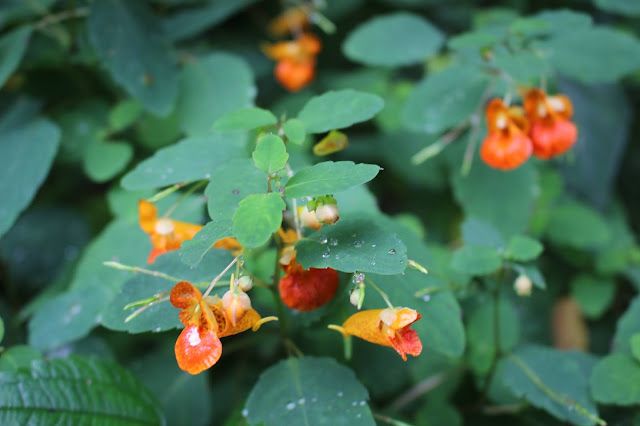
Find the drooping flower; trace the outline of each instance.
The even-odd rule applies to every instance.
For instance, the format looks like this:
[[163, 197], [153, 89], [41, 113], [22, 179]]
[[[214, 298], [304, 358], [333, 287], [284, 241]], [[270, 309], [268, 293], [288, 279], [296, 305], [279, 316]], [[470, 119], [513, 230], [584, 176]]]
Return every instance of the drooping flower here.
[[548, 159], [565, 153], [577, 142], [578, 130], [576, 126], [571, 120], [573, 113], [573, 107], [569, 98], [564, 95], [549, 96], [543, 91], [539, 89], [531, 89], [524, 95], [524, 107], [531, 123], [530, 136], [533, 143], [534, 155], [542, 159]]
[[410, 326], [421, 318], [421, 314], [412, 309], [404, 307], [366, 310], [355, 313], [345, 321], [341, 327], [331, 326], [348, 336], [354, 336], [372, 343], [393, 348], [406, 361], [407, 355], [418, 356], [422, 350], [422, 343], [416, 331]]
[[302, 5], [287, 9], [277, 17], [270, 21], [268, 28], [269, 33], [278, 37], [284, 36], [290, 33], [295, 33], [303, 31], [308, 27], [309, 23], [310, 8], [306, 5]]
[[202, 229], [201, 225], [178, 221], [168, 218], [162, 217], [158, 217], [156, 206], [152, 203], [145, 200], [140, 200], [138, 205], [139, 217], [139, 225], [144, 232], [149, 235], [152, 245], [152, 249], [148, 258], [148, 263], [153, 263], [158, 256], [170, 251], [178, 249], [183, 242], [191, 239]]
[[294, 92], [300, 90], [311, 82], [315, 76], [316, 58], [321, 49], [321, 42], [316, 36], [310, 33], [304, 33], [294, 40], [279, 42], [269, 45], [263, 45], [263, 50], [266, 55], [277, 62], [274, 72], [275, 77], [285, 89]]
[[509, 107], [500, 99], [495, 98], [490, 101], [486, 109], [486, 117], [488, 132], [481, 147], [480, 154], [483, 161], [491, 167], [502, 170], [509, 170], [517, 168], [528, 160], [533, 150], [532, 143], [527, 134], [528, 123], [520, 107]]
[[181, 369], [191, 374], [198, 374], [214, 365], [219, 359], [222, 353], [222, 345], [220, 338], [240, 333], [249, 329], [256, 331], [263, 323], [276, 319], [275, 317], [262, 318], [258, 312], [251, 308], [250, 300], [247, 307], [247, 295], [236, 297], [230, 296], [222, 300], [216, 297], [203, 297], [200, 291], [190, 283], [183, 281], [176, 284], [170, 292], [170, 301], [172, 305], [180, 310], [179, 319], [185, 326], [176, 341], [175, 348], [175, 354], [178, 365]]

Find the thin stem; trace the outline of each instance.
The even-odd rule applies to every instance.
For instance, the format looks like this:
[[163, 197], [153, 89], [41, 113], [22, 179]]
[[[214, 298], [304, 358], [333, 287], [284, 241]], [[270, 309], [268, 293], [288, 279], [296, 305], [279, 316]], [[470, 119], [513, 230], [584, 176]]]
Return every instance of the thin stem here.
[[412, 164], [417, 165], [421, 164], [427, 160], [437, 155], [445, 149], [449, 144], [457, 139], [462, 133], [468, 129], [469, 125], [469, 120], [466, 120], [443, 135], [434, 143], [423, 148], [411, 157]]
[[160, 278], [165, 279], [169, 281], [176, 282], [185, 281], [185, 280], [157, 271], [150, 270], [134, 266], [126, 265], [118, 262], [112, 261], [104, 261], [103, 265], [114, 269], [136, 273], [139, 273]]
[[[295, 228], [298, 240], [302, 239], [301, 223], [298, 210], [297, 201], [294, 197], [291, 201], [292, 205], [294, 222], [294, 228]], [[287, 177], [291, 178], [294, 174], [288, 162], [285, 166], [286, 168]]]
[[385, 415], [377, 413], [373, 413], [374, 418], [375, 418], [380, 421], [393, 426], [412, 426], [412, 425], [403, 421], [395, 419]]
[[380, 295], [389, 308], [393, 309], [395, 307], [394, 306], [391, 302], [387, 294], [381, 289], [369, 278], [365, 279]]
[[146, 200], [152, 203], [154, 203], [161, 200], [165, 198], [169, 195], [178, 190], [186, 185], [186, 183], [179, 183], [171, 186], [157, 193], [148, 199]]
[[203, 298], [207, 297], [211, 292], [215, 286], [218, 281], [229, 271], [238, 260], [240, 256], [236, 256], [211, 282], [203, 295]]
[[208, 182], [207, 180], [203, 180], [197, 182], [181, 195], [179, 199], [169, 207], [162, 217], [166, 218], [171, 216], [178, 206], [190, 195], [198, 189], [207, 184]]
[[476, 146], [480, 129], [480, 119], [478, 113], [476, 113], [470, 118], [471, 124], [471, 131], [469, 137], [467, 146], [464, 154], [461, 172], [463, 176], [467, 176], [470, 172], [473, 161]]
[[79, 7], [79, 8], [63, 11], [59, 13], [55, 14], [48, 15], [43, 18], [39, 21], [34, 24], [34, 29], [38, 30], [42, 30], [48, 27], [70, 19], [79, 18], [88, 16], [89, 12], [89, 7]]
[[135, 311], [125, 318], [124, 322], [127, 323], [151, 307], [160, 303], [165, 302], [169, 300], [169, 296], [166, 296], [159, 299], [153, 301], [144, 306], [141, 307], [135, 310]]

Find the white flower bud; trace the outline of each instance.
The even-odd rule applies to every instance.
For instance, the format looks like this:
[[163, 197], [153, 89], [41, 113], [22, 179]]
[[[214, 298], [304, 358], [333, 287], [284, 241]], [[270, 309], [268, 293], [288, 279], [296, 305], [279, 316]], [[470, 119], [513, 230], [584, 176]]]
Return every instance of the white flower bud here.
[[237, 283], [240, 290], [244, 291], [242, 292], [247, 292], [252, 289], [253, 285], [252, 279], [250, 276], [246, 275], [239, 278]]
[[303, 226], [316, 230], [320, 228], [322, 225], [318, 220], [315, 213], [308, 210], [307, 206], [298, 207], [298, 212], [300, 220]]
[[336, 223], [339, 219], [339, 213], [337, 205], [333, 204], [324, 204], [317, 207], [315, 211], [315, 214], [318, 221], [323, 224], [331, 224]]
[[350, 303], [354, 306], [358, 308], [359, 308], [360, 301], [361, 297], [361, 292], [359, 288], [356, 288], [351, 291], [350, 296]]
[[533, 284], [530, 278], [523, 274], [520, 274], [514, 282], [514, 291], [520, 296], [530, 296], [532, 292], [532, 288]]

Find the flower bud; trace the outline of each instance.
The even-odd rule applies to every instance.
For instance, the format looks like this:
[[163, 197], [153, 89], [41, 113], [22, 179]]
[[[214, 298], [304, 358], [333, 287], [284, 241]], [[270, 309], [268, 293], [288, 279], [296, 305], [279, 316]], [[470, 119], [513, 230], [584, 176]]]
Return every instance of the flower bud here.
[[303, 226], [316, 230], [321, 228], [322, 224], [318, 220], [314, 212], [309, 210], [307, 206], [298, 207], [298, 212], [300, 220]]
[[331, 224], [336, 223], [339, 219], [339, 213], [337, 205], [333, 204], [324, 204], [317, 207], [315, 211], [315, 215], [318, 221], [323, 224]]
[[530, 278], [523, 274], [520, 274], [514, 282], [514, 291], [520, 296], [530, 296], [532, 292], [532, 282]]
[[246, 275], [239, 278], [237, 284], [239, 289], [243, 291], [243, 292], [247, 292], [252, 289], [253, 285], [252, 279], [250, 276]]
[[227, 316], [233, 325], [242, 317], [247, 310], [251, 308], [251, 301], [248, 295], [241, 291], [228, 290], [222, 297], [222, 304]]
[[364, 301], [365, 295], [365, 288], [363, 284], [361, 284], [357, 287], [356, 287], [351, 291], [350, 296], [350, 303], [354, 306], [359, 310], [360, 310]]

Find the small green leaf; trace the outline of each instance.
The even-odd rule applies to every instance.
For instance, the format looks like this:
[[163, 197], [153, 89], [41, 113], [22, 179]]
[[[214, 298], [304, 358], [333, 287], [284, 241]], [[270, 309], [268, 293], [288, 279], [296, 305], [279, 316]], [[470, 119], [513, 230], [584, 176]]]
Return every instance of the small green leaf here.
[[500, 254], [495, 249], [487, 246], [466, 245], [454, 253], [451, 264], [454, 269], [461, 272], [473, 275], [487, 275], [499, 270], [502, 264]]
[[137, 101], [130, 99], [119, 102], [111, 111], [110, 110], [108, 119], [109, 123], [109, 128], [111, 131], [118, 132], [127, 128], [140, 118], [143, 112], [142, 107]]
[[607, 243], [610, 237], [610, 231], [607, 224], [598, 212], [583, 204], [576, 202], [568, 202], [555, 207], [550, 212], [549, 222], [546, 233], [550, 240], [557, 245], [580, 249], [592, 249], [597, 248]]
[[25, 345], [18, 345], [11, 347], [2, 353], [0, 357], [0, 372], [15, 372], [22, 369], [29, 369], [32, 361], [42, 359], [43, 356], [41, 352], [35, 348]]
[[330, 267], [337, 270], [347, 272], [369, 272], [386, 275], [400, 274], [406, 269], [407, 259], [406, 247], [396, 234], [382, 226], [371, 218], [341, 220], [335, 225], [324, 227], [299, 242], [296, 247], [297, 251], [297, 260], [305, 267], [323, 268]]
[[391, 14], [378, 16], [362, 24], [349, 34], [343, 45], [343, 51], [346, 56], [354, 61], [373, 66], [401, 66], [424, 62], [438, 51], [444, 40], [443, 34], [436, 28], [421, 16], [405, 12], [398, 12]]
[[504, 254], [505, 258], [512, 260], [523, 262], [534, 260], [542, 253], [543, 245], [538, 241], [524, 235], [514, 235], [509, 240]]
[[624, 406], [640, 404], [640, 363], [629, 355], [625, 354], [612, 354], [604, 358], [597, 364], [593, 370], [590, 381], [592, 395], [596, 401], [603, 404]]
[[637, 360], [635, 361], [640, 362], [640, 333], [637, 333], [632, 336], [631, 337], [629, 342], [631, 350], [633, 357]]
[[216, 219], [208, 223], [190, 240], [184, 242], [178, 252], [182, 262], [188, 265], [192, 268], [198, 266], [206, 254], [213, 248], [213, 244], [217, 241], [232, 234], [232, 225], [230, 220]]
[[257, 142], [255, 150], [253, 152], [252, 157], [256, 166], [257, 167], [269, 174], [276, 172], [284, 168], [288, 160], [289, 156], [284, 143], [280, 137], [272, 134], [268, 134], [259, 138]]
[[350, 161], [343, 161], [335, 162], [327, 161], [299, 170], [287, 183], [285, 189], [286, 195], [291, 198], [298, 198], [308, 196], [312, 196], [330, 194], [348, 189], [354, 186], [363, 184], [373, 179], [380, 172], [380, 167], [376, 165], [360, 163], [356, 164]]
[[610, 279], [603, 279], [587, 275], [580, 275], [571, 281], [571, 295], [579, 304], [583, 313], [588, 317], [594, 319], [599, 318], [606, 310], [610, 305], [614, 298], [616, 286], [614, 281]]
[[255, 107], [250, 107], [229, 112], [219, 118], [215, 121], [213, 126], [214, 130], [223, 131], [251, 130], [276, 124], [278, 120], [270, 111]]
[[632, 354], [630, 343], [631, 337], [640, 332], [640, 297], [636, 296], [631, 303], [625, 312], [618, 320], [613, 341], [613, 351], [618, 352], [623, 352], [628, 354]]
[[[120, 0], [103, 0], [91, 3], [88, 24], [89, 39], [99, 58], [110, 72], [115, 81], [125, 88], [127, 92], [141, 102], [144, 107], [159, 115], [166, 115], [171, 112], [178, 93], [178, 79], [177, 68], [166, 46], [166, 41], [160, 28], [159, 23], [145, 3]], [[115, 23], [119, 24], [118, 31], [114, 31]]]
[[311, 98], [305, 105], [298, 115], [298, 119], [302, 121], [307, 132], [312, 133], [321, 133], [337, 129], [345, 128], [357, 123], [368, 120], [377, 114], [384, 107], [384, 101], [379, 97], [375, 95], [350, 89], [344, 90], [330, 91], [318, 96]]
[[277, 426], [285, 424], [299, 424], [302, 418], [306, 424], [313, 425], [329, 424], [339, 426], [374, 426], [375, 422], [367, 403], [369, 397], [366, 388], [360, 384], [351, 370], [329, 358], [303, 357], [299, 358], [292, 357], [273, 366], [264, 372], [250, 393], [245, 408], [246, 417], [250, 424], [262, 424], [266, 426]]
[[96, 182], [104, 182], [109, 180], [119, 173], [129, 162], [133, 154], [133, 149], [127, 142], [105, 141], [95, 140], [88, 145], [85, 154], [83, 164], [84, 170], [91, 179]]
[[242, 200], [233, 216], [233, 234], [243, 246], [250, 248], [258, 247], [266, 243], [270, 238], [273, 233], [277, 231], [282, 222], [282, 212], [286, 206], [280, 195], [276, 193], [270, 193], [266, 194], [253, 194], [248, 196]]
[[0, 424], [72, 424], [76, 423], [125, 424], [163, 424], [164, 420], [155, 400], [140, 382], [135, 379], [130, 373], [115, 363], [77, 357], [47, 361], [34, 361], [29, 371], [22, 371], [0, 374]]
[[496, 34], [484, 31], [470, 31], [451, 37], [447, 42], [447, 46], [451, 49], [455, 50], [474, 49], [481, 49], [493, 46], [493, 45], [498, 43], [500, 39]]
[[4, 36], [0, 37], [0, 58], [3, 58], [0, 62], [0, 88], [2, 87], [10, 76], [17, 68], [26, 50], [32, 31], [32, 26], [25, 25], [5, 34]]
[[623, 15], [634, 17], [640, 16], [640, 3], [632, 1], [626, 0], [594, 0], [595, 5], [599, 8], [606, 11]]
[[301, 120], [293, 118], [286, 121], [283, 125], [283, 129], [288, 140], [292, 143], [298, 145], [302, 145], [306, 137], [306, 130], [304, 124]]

